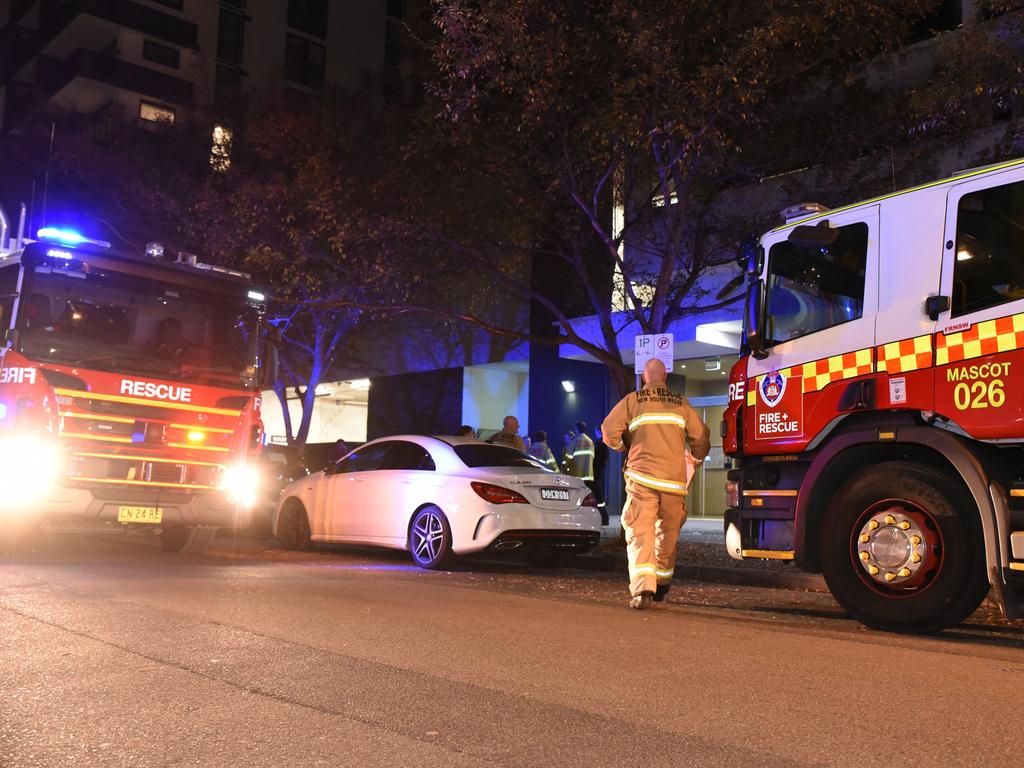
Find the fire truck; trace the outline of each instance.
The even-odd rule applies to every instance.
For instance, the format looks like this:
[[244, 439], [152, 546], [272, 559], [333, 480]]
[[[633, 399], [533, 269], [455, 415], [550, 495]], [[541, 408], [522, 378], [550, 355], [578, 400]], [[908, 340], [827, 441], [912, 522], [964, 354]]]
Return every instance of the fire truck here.
[[201, 550], [219, 528], [245, 525], [260, 482], [253, 462], [262, 442], [260, 387], [275, 376], [276, 352], [261, 333], [264, 296], [252, 288], [249, 275], [201, 263], [188, 253], [169, 259], [160, 244], [149, 244], [144, 255], [125, 252], [71, 230], [45, 227], [30, 241], [20, 234], [7, 243], [7, 216], [0, 216], [0, 325], [4, 333], [0, 355], [0, 537], [9, 543], [39, 522], [64, 521], [143, 526], [159, 534], [166, 551]]
[[964, 621], [991, 591], [1008, 618], [1024, 618], [1024, 159], [959, 173], [953, 177], [832, 210], [812, 203], [783, 211], [787, 223], [763, 235], [747, 260], [748, 286], [743, 354], [730, 373], [728, 403], [722, 426], [724, 450], [735, 460], [727, 481], [726, 546], [732, 557], [790, 560], [806, 571], [821, 572], [836, 599], [852, 616], [877, 630], [931, 633]]

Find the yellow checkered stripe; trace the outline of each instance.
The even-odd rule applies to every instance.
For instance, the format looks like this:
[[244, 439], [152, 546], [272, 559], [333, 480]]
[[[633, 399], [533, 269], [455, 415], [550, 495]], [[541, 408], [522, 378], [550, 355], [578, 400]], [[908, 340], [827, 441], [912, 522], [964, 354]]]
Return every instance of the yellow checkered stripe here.
[[1024, 347], [1024, 313], [979, 322], [964, 331], [947, 335], [942, 333], [936, 334], [935, 357], [935, 364], [940, 366], [988, 355], [1015, 350]]
[[[873, 348], [866, 348], [786, 368], [780, 371], [787, 380], [798, 375], [802, 378], [803, 393], [816, 392], [835, 382], [868, 374], [874, 373]], [[752, 406], [756, 404], [757, 391], [766, 374], [762, 374], [754, 379], [753, 385], [748, 387], [747, 396], [747, 405]]]
[[888, 343], [879, 346], [876, 351], [878, 372], [901, 373], [931, 367], [933, 358], [932, 339], [931, 333], [916, 337]]

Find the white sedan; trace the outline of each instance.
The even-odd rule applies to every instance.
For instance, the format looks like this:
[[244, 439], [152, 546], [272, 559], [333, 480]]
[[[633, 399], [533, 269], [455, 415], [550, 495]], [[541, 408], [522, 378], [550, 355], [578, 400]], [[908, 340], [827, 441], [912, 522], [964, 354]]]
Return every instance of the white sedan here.
[[273, 524], [274, 534], [287, 549], [306, 549], [314, 542], [338, 542], [376, 545], [409, 551], [417, 564], [430, 569], [443, 568], [454, 556], [493, 550], [523, 549], [541, 556], [592, 549], [600, 540], [601, 522], [596, 500], [581, 480], [553, 472], [532, 457], [511, 448], [462, 437], [434, 437], [405, 435], [378, 439], [361, 446], [322, 471], [294, 481], [283, 490]]

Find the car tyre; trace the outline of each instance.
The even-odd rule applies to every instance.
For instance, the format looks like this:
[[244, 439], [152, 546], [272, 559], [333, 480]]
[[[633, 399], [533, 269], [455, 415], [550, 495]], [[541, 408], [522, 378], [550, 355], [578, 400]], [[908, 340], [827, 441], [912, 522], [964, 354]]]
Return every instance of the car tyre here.
[[965, 487], [927, 466], [906, 462], [891, 462], [864, 469], [844, 484], [829, 502], [821, 530], [820, 549], [823, 575], [835, 599], [856, 619], [877, 630], [905, 633], [931, 633], [959, 624], [977, 609], [988, 592], [981, 521], [975, 504]]
[[291, 499], [283, 504], [277, 523], [275, 536], [285, 549], [292, 550], [310, 550], [313, 545], [307, 512], [302, 503], [295, 499]]
[[445, 515], [437, 506], [429, 505], [422, 508], [414, 515], [409, 528], [408, 547], [415, 563], [420, 567], [431, 570], [439, 570], [448, 567], [454, 559], [452, 548], [452, 538], [450, 526]]

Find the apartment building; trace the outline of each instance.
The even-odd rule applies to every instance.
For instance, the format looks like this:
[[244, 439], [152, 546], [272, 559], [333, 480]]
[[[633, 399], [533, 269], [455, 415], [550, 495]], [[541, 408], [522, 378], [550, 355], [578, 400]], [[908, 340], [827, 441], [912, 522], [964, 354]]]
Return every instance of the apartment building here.
[[357, 2], [333, 0], [0, 0], [0, 132], [16, 131], [26, 118], [54, 109], [88, 113], [115, 102], [142, 121], [172, 120], [193, 106], [227, 104], [241, 96], [281, 88], [314, 94], [336, 87], [352, 88], [365, 73], [394, 71], [398, 64], [398, 37], [394, 31], [405, 12], [405, 0], [369, 0]]

